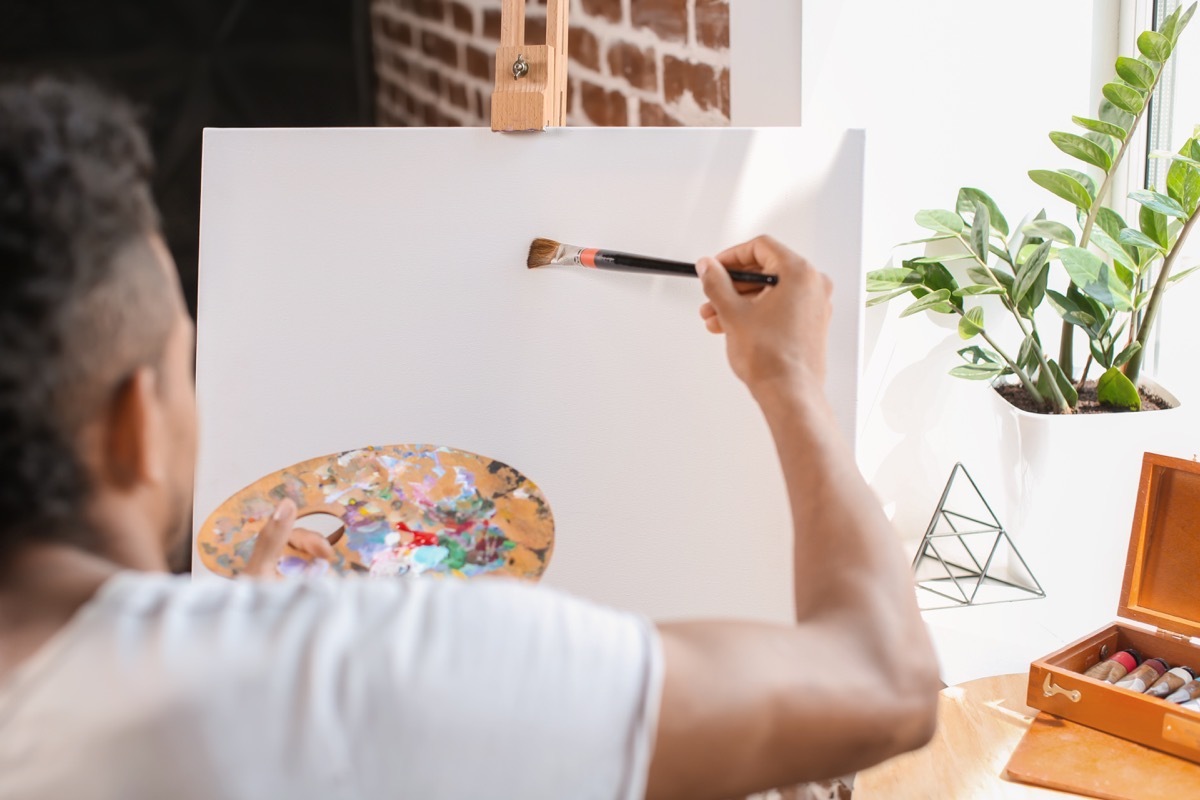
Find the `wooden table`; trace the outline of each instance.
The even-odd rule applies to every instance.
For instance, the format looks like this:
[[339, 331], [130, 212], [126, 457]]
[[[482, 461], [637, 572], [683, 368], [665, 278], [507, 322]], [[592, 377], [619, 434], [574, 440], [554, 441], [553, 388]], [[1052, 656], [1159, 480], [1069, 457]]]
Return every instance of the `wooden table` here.
[[1008, 781], [1001, 777], [1006, 763], [1038, 712], [1024, 703], [1028, 677], [1027, 672], [979, 679], [943, 690], [939, 698], [938, 729], [932, 742], [923, 749], [899, 757], [859, 774], [854, 783], [853, 800], [925, 800], [929, 798], [982, 799], [1068, 798], [1080, 796]]

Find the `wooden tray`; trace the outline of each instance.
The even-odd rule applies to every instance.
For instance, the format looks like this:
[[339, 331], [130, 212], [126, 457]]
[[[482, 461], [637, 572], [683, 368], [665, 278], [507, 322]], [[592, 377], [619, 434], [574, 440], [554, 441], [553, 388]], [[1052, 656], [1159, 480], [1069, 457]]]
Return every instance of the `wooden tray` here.
[[1169, 798], [1200, 798], [1200, 765], [1152, 749], [1042, 712], [1038, 715], [1010, 758], [1006, 770], [1009, 778], [1032, 784], [1109, 800], [1165, 800]]

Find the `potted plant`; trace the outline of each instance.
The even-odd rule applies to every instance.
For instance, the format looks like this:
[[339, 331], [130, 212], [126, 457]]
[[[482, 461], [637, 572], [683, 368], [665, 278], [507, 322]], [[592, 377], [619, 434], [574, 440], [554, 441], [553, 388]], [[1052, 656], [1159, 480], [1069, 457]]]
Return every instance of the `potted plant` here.
[[[1180, 264], [1180, 253], [1200, 214], [1200, 129], [1173, 154], [1155, 154], [1171, 159], [1165, 186], [1130, 193], [1138, 208], [1136, 225], [1126, 221], [1111, 202], [1113, 180], [1146, 113], [1148, 102], [1197, 7], [1172, 12], [1159, 27], [1137, 37], [1137, 56], [1116, 59], [1116, 78], [1105, 86], [1096, 117], [1072, 117], [1077, 132], [1052, 131], [1049, 138], [1064, 153], [1082, 163], [1083, 169], [1031, 170], [1032, 181], [1073, 206], [1076, 218], [1067, 223], [1049, 219], [1043, 209], [1013, 227], [989, 195], [977, 188], [960, 189], [954, 210], [922, 210], [914, 218], [930, 235], [905, 245], [926, 244], [926, 254], [867, 275], [868, 306], [906, 299], [902, 317], [923, 312], [957, 318], [958, 334], [969, 343], [958, 352], [964, 361], [950, 370], [955, 377], [990, 382], [999, 417], [1000, 458], [1012, 463], [1007, 522], [1016, 530], [1108, 527], [1120, 557], [1104, 557], [1104, 569], [1120, 569], [1142, 452], [1169, 441], [1160, 432], [1174, 426], [1174, 415], [1109, 413], [1168, 409], [1179, 405], [1175, 398], [1142, 375], [1145, 353], [1165, 296], [1171, 287], [1198, 269]], [[1068, 536], [1041, 537], [1047, 560], [1066, 559], [1076, 544]], [[1077, 335], [1086, 341], [1088, 354], [1081, 365], [1075, 360]], [[1042, 335], [1047, 317], [1056, 321], [1057, 343]], [[1164, 416], [1159, 433], [1147, 431], [1146, 418]], [[1109, 583], [1115, 598], [1120, 574]]]

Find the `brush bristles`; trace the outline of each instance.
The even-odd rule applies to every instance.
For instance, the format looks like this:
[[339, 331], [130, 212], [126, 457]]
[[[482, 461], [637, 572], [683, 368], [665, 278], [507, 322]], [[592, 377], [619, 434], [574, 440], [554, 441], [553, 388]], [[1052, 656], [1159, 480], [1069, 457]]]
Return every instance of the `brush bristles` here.
[[530, 247], [527, 262], [527, 268], [532, 269], [550, 265], [556, 257], [560, 247], [560, 243], [549, 239], [539, 238], [533, 241]]

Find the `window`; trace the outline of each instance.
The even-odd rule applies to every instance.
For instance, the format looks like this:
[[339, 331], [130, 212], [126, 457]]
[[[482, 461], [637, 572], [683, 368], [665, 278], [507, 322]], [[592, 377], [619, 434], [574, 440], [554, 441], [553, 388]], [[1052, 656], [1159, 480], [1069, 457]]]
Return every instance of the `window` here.
[[[1154, 156], [1163, 151], [1176, 152], [1200, 124], [1200, 17], [1196, 17], [1180, 39], [1177, 48], [1163, 75], [1147, 116], [1145, 158], [1135, 166], [1142, 173], [1130, 179], [1131, 187], [1144, 186], [1164, 192], [1169, 161]], [[1200, 403], [1200, 375], [1195, 374], [1196, 330], [1191, 320], [1200, 301], [1200, 273], [1173, 287], [1165, 300], [1154, 337], [1154, 345], [1148, 362], [1152, 375], [1187, 404]], [[1181, 5], [1190, 4], [1193, 0], [1137, 0], [1133, 5], [1137, 32], [1155, 25]], [[1173, 268], [1175, 274], [1200, 263], [1200, 234], [1193, 234], [1186, 242]], [[1122, 45], [1123, 53], [1134, 49], [1131, 35], [1128, 46]]]

